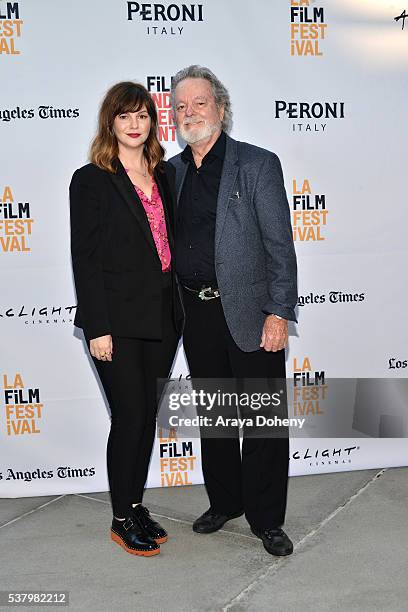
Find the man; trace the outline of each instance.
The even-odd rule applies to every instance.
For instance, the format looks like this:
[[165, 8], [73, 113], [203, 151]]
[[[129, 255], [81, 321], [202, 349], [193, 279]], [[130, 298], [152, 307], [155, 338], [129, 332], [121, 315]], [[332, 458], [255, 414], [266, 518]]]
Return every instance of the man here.
[[[191, 376], [195, 378], [286, 378], [284, 349], [288, 336], [288, 320], [296, 320], [294, 310], [297, 301], [296, 266], [289, 211], [279, 159], [271, 152], [233, 139], [227, 135], [231, 122], [231, 106], [228, 91], [209, 69], [198, 66], [191, 66], [177, 73], [172, 84], [172, 101], [178, 132], [187, 145], [183, 152], [170, 160], [176, 170], [176, 185], [178, 196], [178, 234], [176, 238], [176, 268], [183, 291], [186, 319], [183, 341]], [[281, 527], [284, 522], [287, 492], [289, 449], [288, 438], [244, 438], [241, 456], [238, 436], [223, 439], [202, 436], [202, 468], [211, 507], [194, 522], [193, 530], [198, 533], [212, 533], [221, 528], [225, 522], [244, 513], [254, 534], [261, 538], [267, 551], [275, 555], [289, 555], [293, 550], [292, 543]], [[256, 112], [256, 101], [254, 97], [250, 113]]]

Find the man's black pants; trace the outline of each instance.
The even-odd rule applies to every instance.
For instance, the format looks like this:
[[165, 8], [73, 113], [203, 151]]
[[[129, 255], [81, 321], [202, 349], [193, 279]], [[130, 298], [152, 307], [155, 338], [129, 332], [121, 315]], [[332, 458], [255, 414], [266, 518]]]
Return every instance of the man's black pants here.
[[[272, 437], [245, 437], [245, 430], [241, 454], [238, 436], [225, 438], [201, 437], [202, 465], [205, 484], [211, 507], [217, 513], [229, 515], [243, 510], [250, 525], [259, 529], [278, 527], [284, 523], [286, 506], [289, 459], [289, 442], [287, 437], [276, 438]], [[286, 378], [284, 349], [273, 354], [262, 349], [252, 352], [243, 352], [235, 343], [227, 327], [220, 298], [204, 301], [184, 288], [184, 302], [186, 317], [183, 342], [191, 376], [195, 378]]]

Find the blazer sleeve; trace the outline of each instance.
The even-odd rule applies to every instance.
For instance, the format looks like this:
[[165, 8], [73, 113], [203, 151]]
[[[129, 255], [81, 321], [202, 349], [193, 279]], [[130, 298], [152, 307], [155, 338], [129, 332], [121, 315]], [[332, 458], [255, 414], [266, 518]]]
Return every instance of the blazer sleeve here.
[[260, 169], [255, 189], [254, 203], [266, 256], [267, 278], [269, 299], [264, 305], [262, 309], [265, 314], [276, 314], [288, 320], [297, 321], [294, 309], [297, 303], [297, 265], [293, 239], [289, 208], [284, 183], [281, 165], [278, 157], [271, 152], [266, 157]]
[[80, 171], [75, 171], [70, 186], [71, 253], [74, 278], [81, 321], [84, 332], [90, 339], [110, 334], [110, 328], [104, 288], [102, 265], [102, 240], [101, 203], [94, 190], [89, 183], [89, 179], [82, 176]]

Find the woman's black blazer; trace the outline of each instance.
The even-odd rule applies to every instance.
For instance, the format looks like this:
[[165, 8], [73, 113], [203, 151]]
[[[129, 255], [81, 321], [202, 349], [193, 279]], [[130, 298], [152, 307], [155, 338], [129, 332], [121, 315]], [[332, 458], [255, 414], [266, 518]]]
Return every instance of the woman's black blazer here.
[[[90, 339], [108, 334], [149, 339], [162, 339], [162, 273], [160, 261], [144, 208], [122, 164], [117, 159], [117, 172], [113, 174], [92, 164], [85, 165], [74, 173], [70, 186], [71, 248], [74, 278], [78, 304], [74, 324], [82, 328], [86, 337]], [[172, 256], [172, 278], [175, 327], [180, 331], [183, 317], [178, 285], [175, 277], [174, 252], [175, 199], [174, 168], [166, 162], [161, 162], [153, 172], [164, 207], [170, 249]]]

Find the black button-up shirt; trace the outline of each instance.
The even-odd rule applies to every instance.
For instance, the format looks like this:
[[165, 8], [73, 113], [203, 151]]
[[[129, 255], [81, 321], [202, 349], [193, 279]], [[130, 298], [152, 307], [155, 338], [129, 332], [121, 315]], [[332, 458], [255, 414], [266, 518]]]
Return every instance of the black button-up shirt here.
[[188, 144], [181, 155], [182, 159], [188, 163], [188, 167], [178, 206], [177, 219], [176, 254], [176, 268], [181, 283], [189, 287], [198, 289], [204, 286], [216, 286], [215, 261], [214, 257], [215, 241], [215, 229], [218, 193], [225, 154], [226, 140], [225, 132], [221, 132], [220, 136], [203, 159], [200, 168], [196, 167], [191, 148]]

